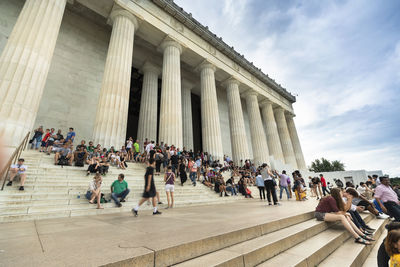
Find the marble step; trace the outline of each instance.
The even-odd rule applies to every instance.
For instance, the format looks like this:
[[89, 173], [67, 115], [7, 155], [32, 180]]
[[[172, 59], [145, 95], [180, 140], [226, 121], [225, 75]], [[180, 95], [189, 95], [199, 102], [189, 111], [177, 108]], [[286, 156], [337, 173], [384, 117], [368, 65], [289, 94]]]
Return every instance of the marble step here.
[[185, 267], [206, 266], [254, 266], [300, 243], [325, 230], [330, 226], [324, 222], [319, 222], [314, 219], [311, 219], [304, 222], [287, 227], [238, 244], [189, 260], [173, 266]]
[[[253, 225], [238, 230], [232, 231], [228, 229], [225, 231], [210, 236], [203, 239], [188, 241], [179, 245], [173, 246], [175, 247], [165, 248], [155, 252], [155, 262], [154, 266], [168, 266], [180, 263], [217, 251], [222, 250], [233, 245], [266, 235], [273, 232], [308, 221], [313, 217], [313, 212], [307, 212], [298, 215], [280, 218], [277, 220], [269, 222], [263, 224]], [[211, 264], [204, 264], [201, 266], [214, 266]], [[234, 264], [225, 266], [236, 266]]]
[[[86, 209], [62, 210], [51, 211], [47, 210], [46, 212], [34, 212], [23, 214], [10, 214], [6, 215], [0, 213], [0, 223], [21, 221], [36, 220], [65, 217], [79, 216], [83, 216], [114, 213], [123, 212], [130, 212], [134, 205], [128, 205], [131, 203], [123, 203], [123, 208], [118, 208], [112, 203], [104, 204], [105, 208], [101, 210], [96, 209], [96, 205], [88, 204]], [[226, 199], [214, 200], [208, 200], [205, 202], [201, 200], [195, 200], [185, 201], [181, 203], [177, 202], [175, 203], [175, 207], [181, 207], [190, 205], [194, 206], [199, 205], [210, 205], [215, 204], [228, 203], [231, 201], [247, 201], [247, 199], [237, 200], [229, 200], [227, 197]], [[153, 206], [149, 205], [143, 204], [141, 208], [141, 211], [151, 210]], [[161, 212], [166, 205], [164, 201], [164, 205], [160, 205]], [[138, 202], [132, 202], [135, 204]]]
[[[41, 199], [31, 200], [33, 199], [14, 201], [8, 201], [0, 202], [0, 215], [4, 209], [13, 208], [31, 207], [38, 206], [50, 206], [59, 205], [84, 204], [88, 202], [84, 196], [79, 197], [81, 198], [74, 197], [68, 198], [69, 197], [62, 198], [58, 197], [53, 199]], [[188, 201], [195, 200], [212, 201], [214, 198], [211, 199], [209, 196], [201, 196], [194, 194], [183, 194], [179, 195], [175, 195], [174, 198], [175, 201]], [[137, 202], [141, 198], [141, 194], [129, 194], [125, 201], [130, 202]], [[242, 199], [242, 197], [238, 196], [231, 197], [223, 197], [215, 199], [215, 201], [224, 200], [224, 201], [228, 198], [232, 198], [232, 201]], [[166, 195], [160, 195], [161, 201], [166, 201]], [[107, 200], [111, 199], [109, 194], [105, 196]]]
[[[284, 262], [286, 266], [305, 266], [310, 267], [318, 265], [345, 242], [350, 238], [352, 239], [349, 232], [346, 231], [343, 226], [336, 224], [330, 228], [306, 240], [270, 259], [256, 266], [265, 267], [279, 266]], [[363, 214], [362, 216], [367, 223], [371, 221], [373, 217], [371, 214]], [[361, 244], [357, 245], [361, 247], [365, 246]]]
[[[373, 248], [373, 245], [364, 246], [359, 244], [355, 243], [353, 238], [350, 238], [331, 254], [318, 265], [322, 267], [327, 267], [336, 265], [354, 267], [362, 266], [364, 262]], [[377, 241], [379, 239], [382, 233], [387, 222], [387, 220], [377, 219], [373, 219], [369, 224], [369, 226], [376, 229], [374, 233], [374, 237]], [[374, 244], [377, 242], [375, 240]]]
[[[34, 200], [14, 202], [0, 203], [0, 215], [2, 213], [1, 209], [16, 208], [34, 207], [39, 206], [44, 206], [48, 207], [49, 206], [61, 205], [84, 204], [88, 204], [88, 200], [85, 198], [80, 198], [78, 199], [52, 199], [51, 201], [47, 200]], [[193, 200], [213, 201], [206, 197], [188, 198], [185, 196], [179, 196], [174, 198], [175, 202], [180, 201], [184, 201], [188, 202]], [[141, 197], [131, 197], [126, 199], [126, 203], [136, 203]], [[240, 200], [240, 198], [236, 197], [232, 197], [232, 201]], [[163, 196], [161, 196], [161, 201], [166, 202], [166, 198]], [[227, 201], [227, 198], [221, 198], [221, 201]], [[214, 200], [218, 202], [220, 200]]]
[[[67, 210], [86, 209], [95, 208], [95, 205], [89, 204], [87, 200], [83, 199], [77, 199], [77, 201], [70, 200], [69, 203], [64, 204], [52, 205], [36, 205], [9, 207], [11, 206], [1, 207], [0, 205], [0, 215], [21, 214], [28, 213], [43, 212], [62, 211]], [[215, 200], [213, 199], [211, 200], [207, 198], [188, 198], [184, 196], [174, 198], [174, 201], [176, 204], [181, 203], [209, 202], [220, 202], [220, 199]], [[142, 198], [139, 196], [128, 199], [127, 203], [131, 206], [137, 203]], [[105, 207], [115, 207], [114, 203], [104, 203]], [[221, 203], [227, 200], [225, 199], [221, 199]], [[163, 200], [165, 204], [167, 199], [160, 199]]]
[[[383, 228], [381, 236], [377, 240], [371, 251], [368, 255], [367, 258], [362, 265], [364, 267], [374, 267], [378, 266], [377, 263], [377, 259], [378, 251], [382, 243], [386, 237], [387, 235], [387, 230]], [[390, 221], [386, 222], [389, 223], [390, 223]]]

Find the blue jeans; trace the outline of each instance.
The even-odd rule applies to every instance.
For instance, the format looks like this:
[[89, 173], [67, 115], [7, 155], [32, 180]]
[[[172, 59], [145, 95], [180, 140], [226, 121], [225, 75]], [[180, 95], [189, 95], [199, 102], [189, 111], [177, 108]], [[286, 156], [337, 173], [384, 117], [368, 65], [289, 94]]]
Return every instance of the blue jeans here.
[[125, 199], [128, 194], [129, 194], [130, 190], [128, 189], [124, 190], [123, 192], [119, 193], [118, 194], [114, 193], [111, 194], [111, 198], [112, 198], [118, 206], [120, 204], [120, 200], [119, 202], [118, 198]]
[[190, 176], [189, 176], [194, 186], [195, 184], [196, 186], [196, 179], [197, 173], [195, 172], [190, 172]]
[[31, 145], [31, 149], [35, 148], [34, 147], [34, 145], [37, 150], [41, 144], [42, 138], [42, 136], [37, 136], [39, 137], [36, 137], [33, 141]]
[[286, 186], [280, 186], [280, 199], [282, 199], [282, 194], [284, 189], [286, 192], [288, 200], [290, 197], [289, 190], [288, 192], [288, 187]]
[[87, 191], [85, 195], [85, 196], [89, 201], [91, 199], [92, 195], [92, 191]]
[[163, 168], [166, 168], [168, 165], [168, 159], [164, 159], [163, 164]]
[[226, 186], [226, 190], [231, 192], [232, 197], [233, 195], [237, 195], [237, 193], [234, 187], [230, 186], [228, 186], [227, 188]]
[[383, 213], [382, 209], [381, 208], [376, 199], [375, 200], [374, 198], [373, 203], [375, 207], [378, 211], [379, 213]]

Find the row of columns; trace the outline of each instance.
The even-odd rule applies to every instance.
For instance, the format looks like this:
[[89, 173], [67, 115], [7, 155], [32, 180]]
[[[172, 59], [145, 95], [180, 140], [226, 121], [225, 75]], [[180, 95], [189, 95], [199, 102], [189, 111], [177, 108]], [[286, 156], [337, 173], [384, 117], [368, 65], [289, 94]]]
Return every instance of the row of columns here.
[[[0, 58], [0, 136], [11, 136], [10, 146], [16, 146], [26, 132], [32, 129], [37, 113], [65, 7], [67, 0], [27, 0]], [[163, 53], [163, 62], [162, 71], [148, 61], [141, 67], [144, 75], [138, 131], [138, 139], [142, 141], [146, 138], [156, 141], [157, 123], [158, 76], [162, 73], [162, 83], [159, 128], [159, 141], [181, 147], [193, 148], [193, 136], [191, 102], [191, 85], [181, 85], [180, 58], [182, 47], [175, 41], [167, 39], [159, 46]], [[113, 146], [121, 147], [124, 143], [127, 124], [134, 36], [139, 24], [135, 16], [123, 8], [115, 7], [111, 13], [112, 31], [106, 61], [94, 127], [93, 136], [95, 142], [107, 147]], [[256, 164], [269, 163], [269, 155], [294, 167], [305, 168], [304, 160], [294, 121], [292, 116], [285, 116], [283, 108], [273, 109], [271, 102], [265, 101], [259, 104], [256, 92], [249, 91], [244, 94], [249, 118], [253, 157]], [[198, 67], [201, 83], [201, 107], [203, 150], [208, 152], [216, 159], [223, 160], [223, 150], [215, 78], [216, 67], [206, 61]], [[224, 82], [227, 92], [233, 161], [237, 164], [249, 157], [249, 153], [238, 81], [231, 78]], [[262, 116], [266, 127], [264, 130]]]

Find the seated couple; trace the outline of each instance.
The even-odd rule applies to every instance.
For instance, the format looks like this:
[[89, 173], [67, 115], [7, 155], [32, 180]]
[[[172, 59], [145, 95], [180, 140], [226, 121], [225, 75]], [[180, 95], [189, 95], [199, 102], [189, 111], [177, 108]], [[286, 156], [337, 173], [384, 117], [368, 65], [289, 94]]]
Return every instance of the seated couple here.
[[[130, 190], [128, 189], [128, 185], [124, 178], [124, 174], [119, 174], [118, 179], [113, 182], [111, 186], [111, 197], [114, 201], [117, 207], [122, 207], [121, 202], [125, 202], [125, 197], [129, 194]], [[101, 205], [101, 201], [102, 195], [101, 191], [102, 181], [102, 177], [98, 172], [93, 180], [89, 183], [89, 187], [85, 195], [91, 204], [97, 203], [97, 209], [104, 209]]]

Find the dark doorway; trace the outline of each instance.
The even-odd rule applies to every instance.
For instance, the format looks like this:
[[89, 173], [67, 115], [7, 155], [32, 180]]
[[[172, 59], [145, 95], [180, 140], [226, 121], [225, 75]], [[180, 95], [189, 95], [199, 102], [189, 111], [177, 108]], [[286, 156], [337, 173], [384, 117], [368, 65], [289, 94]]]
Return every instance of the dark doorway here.
[[202, 135], [201, 114], [201, 101], [199, 96], [192, 94], [191, 93], [192, 109], [192, 115], [193, 135], [193, 140], [194, 152], [201, 151], [202, 151]]
[[[139, 118], [141, 98], [142, 89], [143, 81], [143, 74], [139, 73], [139, 70], [135, 68], [132, 68], [131, 81], [131, 86], [130, 91], [129, 102], [128, 121], [127, 125], [126, 138], [132, 137], [135, 141], [137, 139], [137, 135]], [[158, 79], [158, 88], [157, 111], [157, 140], [158, 138], [158, 131], [160, 108], [161, 86], [161, 79]]]
[[138, 125], [140, 109], [141, 93], [143, 80], [143, 76], [136, 68], [132, 68], [131, 79], [131, 85], [129, 99], [129, 105], [128, 118], [126, 138], [132, 137], [136, 141], [137, 135]]

